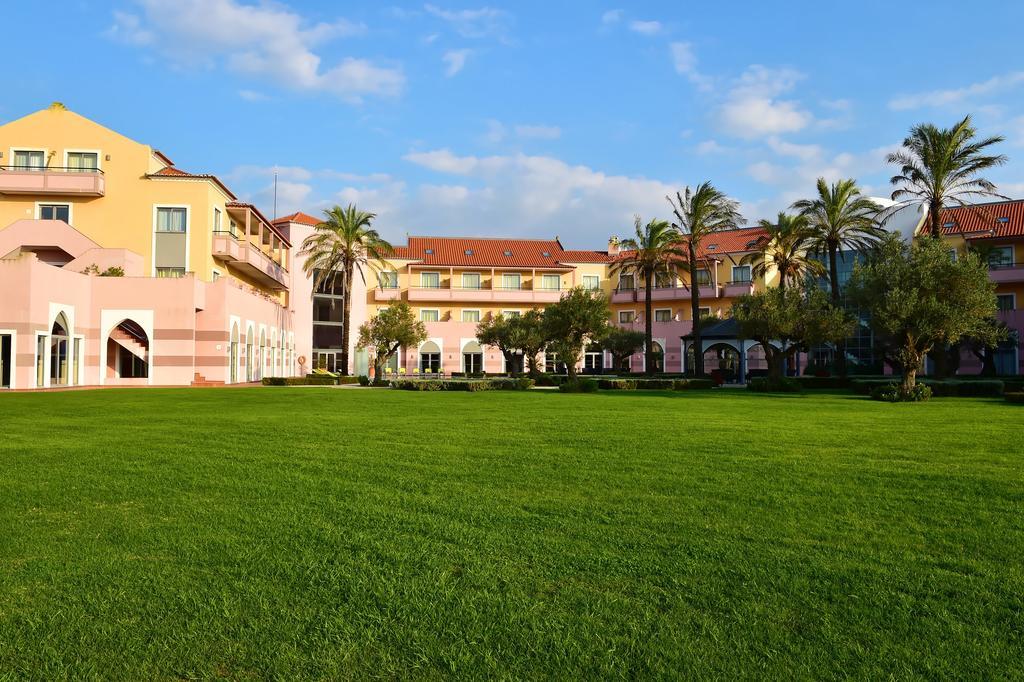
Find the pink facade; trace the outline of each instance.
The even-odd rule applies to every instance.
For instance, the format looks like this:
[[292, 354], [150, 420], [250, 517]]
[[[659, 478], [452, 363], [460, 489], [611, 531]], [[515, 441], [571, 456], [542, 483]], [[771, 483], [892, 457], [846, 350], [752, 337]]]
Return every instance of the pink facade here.
[[[7, 292], [0, 302], [0, 361], [5, 387], [20, 389], [83, 385], [176, 385], [234, 383], [259, 380], [263, 376], [288, 376], [297, 372], [290, 312], [274, 299], [226, 277], [208, 284], [190, 275], [178, 278], [139, 277], [141, 258], [122, 249], [102, 249], [61, 221], [21, 221], [0, 233], [0, 273], [0, 291]], [[73, 270], [71, 264], [96, 263], [100, 269], [122, 267], [127, 276], [100, 277]], [[36, 251], [65, 254], [66, 265], [41, 261]], [[11, 250], [14, 240], [22, 243]], [[31, 242], [24, 235], [31, 230]]]

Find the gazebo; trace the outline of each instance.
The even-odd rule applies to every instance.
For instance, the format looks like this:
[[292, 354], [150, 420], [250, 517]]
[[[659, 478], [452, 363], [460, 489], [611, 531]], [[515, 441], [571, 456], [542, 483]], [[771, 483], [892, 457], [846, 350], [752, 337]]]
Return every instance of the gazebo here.
[[[762, 344], [740, 336], [738, 324], [732, 317], [719, 320], [709, 321], [702, 325], [701, 338], [701, 354], [694, 354], [694, 362], [698, 357], [703, 361], [704, 355], [708, 350], [723, 349], [730, 350], [735, 353], [737, 364], [737, 383], [745, 383], [748, 367], [747, 353]], [[691, 351], [695, 350], [693, 346], [694, 341], [692, 333], [680, 337], [682, 344], [682, 369], [684, 374], [689, 370], [687, 365]], [[784, 348], [783, 342], [777, 341], [771, 341], [773, 346], [780, 349]], [[799, 366], [799, 357], [796, 357], [796, 365]]]

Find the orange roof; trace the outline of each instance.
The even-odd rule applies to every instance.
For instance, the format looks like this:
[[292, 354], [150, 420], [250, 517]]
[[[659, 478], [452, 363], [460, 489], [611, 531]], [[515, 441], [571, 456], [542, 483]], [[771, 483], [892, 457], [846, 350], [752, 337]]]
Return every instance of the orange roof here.
[[[751, 227], [717, 231], [705, 237], [698, 250], [697, 257], [701, 260], [714, 259], [718, 256], [756, 251], [760, 249], [768, 235], [767, 229], [759, 227]], [[629, 251], [622, 251], [615, 259], [622, 260], [628, 257]], [[680, 243], [681, 248], [686, 245], [687, 238], [685, 236]]]
[[577, 250], [564, 250], [559, 259], [561, 263], [606, 263], [611, 261], [612, 257], [605, 251]]
[[168, 177], [198, 179], [203, 179], [212, 181], [232, 199], [237, 199], [236, 195], [216, 176], [211, 174], [195, 174], [183, 171], [173, 166], [167, 166], [154, 173], [149, 174], [147, 177]]
[[418, 261], [422, 264], [453, 267], [504, 267], [565, 269], [565, 253], [577, 254], [582, 252], [566, 252], [558, 240], [486, 238], [426, 237], [409, 237], [407, 246], [395, 246], [394, 259]]
[[323, 221], [301, 211], [278, 218], [272, 222], [276, 224], [283, 223], [296, 223], [311, 226], [315, 226], [319, 224]]
[[[1012, 200], [978, 204], [971, 206], [944, 209], [940, 214], [941, 232], [947, 235], [961, 235], [968, 239], [993, 239], [1024, 236], [1024, 200]], [[921, 229], [926, 233], [929, 228], [929, 221], [927, 217]]]

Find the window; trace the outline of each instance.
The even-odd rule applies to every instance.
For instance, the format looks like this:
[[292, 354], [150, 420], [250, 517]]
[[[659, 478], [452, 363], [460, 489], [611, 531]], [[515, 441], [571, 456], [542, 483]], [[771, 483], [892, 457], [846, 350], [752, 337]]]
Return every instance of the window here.
[[567, 372], [566, 363], [559, 361], [557, 353], [551, 352], [547, 352], [544, 354], [545, 360], [545, 372], [551, 374], [557, 373], [559, 374]]
[[559, 291], [561, 287], [561, 279], [559, 275], [547, 274], [542, 276], [541, 283], [541, 290], [546, 291]]
[[600, 287], [600, 277], [596, 275], [584, 275], [582, 278], [582, 284], [584, 289], [589, 290], [598, 290]]
[[38, 211], [40, 220], [57, 220], [70, 224], [70, 204], [40, 204]]
[[462, 322], [479, 323], [481, 318], [481, 314], [480, 310], [476, 309], [463, 309], [461, 315]]
[[98, 170], [98, 154], [94, 152], [67, 152], [67, 170], [74, 172], [94, 172]]
[[673, 288], [673, 278], [671, 274], [667, 273], [657, 273], [655, 277], [655, 288]]
[[435, 309], [422, 309], [421, 312], [421, 321], [426, 322], [438, 322], [440, 318], [439, 310]]
[[697, 282], [699, 286], [709, 286], [711, 283], [711, 274], [709, 270], [705, 268], [699, 268], [696, 273], [697, 278]]
[[522, 312], [518, 310], [503, 310], [502, 315], [507, 318], [520, 317]]
[[542, 253], [542, 257], [546, 258], [550, 258], [551, 256], [550, 252], [548, 251], [543, 251]]
[[31, 150], [14, 150], [13, 165], [15, 169], [38, 171], [44, 170], [45, 160], [45, 154], [43, 151]]
[[468, 249], [464, 250], [464, 255], [469, 256], [470, 256], [474, 255], [474, 251], [471, 249]]
[[1015, 294], [997, 294], [997, 309], [1000, 311], [1011, 311], [1015, 309]]
[[751, 282], [751, 267], [748, 265], [739, 265], [737, 266], [733, 266], [732, 271], [732, 281], [735, 283], [747, 283]]
[[600, 373], [603, 369], [603, 361], [604, 353], [600, 346], [596, 344], [591, 344], [586, 350], [584, 360], [584, 373]]
[[958, 257], [958, 254], [957, 249], [954, 248], [949, 250], [950, 259], [952, 262], [956, 262]]
[[424, 253], [427, 255], [432, 255], [434, 254], [434, 250], [432, 248], [428, 248], [424, 250]]
[[481, 283], [481, 277], [480, 273], [462, 273], [462, 288], [467, 289], [478, 290], [482, 288]]
[[630, 324], [634, 321], [635, 315], [633, 311], [620, 311], [618, 314], [618, 319], [620, 324]]
[[1011, 267], [1014, 263], [1013, 246], [1000, 246], [992, 248], [988, 255], [988, 263], [990, 268]]
[[626, 290], [626, 291], [635, 289], [635, 276], [632, 274], [622, 274], [619, 278], [619, 290]]
[[707, 318], [712, 316], [712, 312], [710, 307], [701, 307], [697, 310], [699, 310], [699, 315], [701, 319]]
[[669, 309], [658, 309], [654, 311], [654, 321], [659, 322], [667, 322], [671, 321], [672, 317], [671, 310]]
[[508, 250], [506, 250], [503, 252], [505, 257], [510, 257], [512, 256], [512, 252]]
[[233, 220], [229, 220], [229, 231], [232, 236], [238, 238], [238, 230], [237, 223]]
[[222, 218], [222, 214], [219, 208], [214, 208], [213, 217], [213, 229], [214, 233], [221, 233]]
[[521, 289], [521, 275], [518, 273], [505, 273], [502, 277], [502, 288], [508, 290], [517, 290]]
[[314, 296], [313, 307], [313, 322], [335, 323], [340, 324], [343, 322], [343, 306], [340, 300], [334, 298]]
[[157, 207], [156, 231], [168, 233], [186, 233], [187, 209], [183, 208]]
[[159, 278], [179, 278], [185, 275], [185, 267], [156, 267], [156, 276]]
[[393, 270], [391, 271], [382, 271], [378, 273], [379, 284], [382, 289], [398, 289], [398, 272]]
[[420, 283], [422, 288], [440, 288], [440, 274], [436, 272], [421, 272]]

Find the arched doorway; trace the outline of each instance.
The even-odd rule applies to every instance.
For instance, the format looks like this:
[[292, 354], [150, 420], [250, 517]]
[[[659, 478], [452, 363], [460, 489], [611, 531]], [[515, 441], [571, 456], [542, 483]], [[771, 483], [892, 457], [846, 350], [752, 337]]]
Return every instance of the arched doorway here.
[[145, 379], [149, 377], [149, 338], [142, 326], [130, 319], [125, 319], [111, 330], [106, 340], [106, 378], [117, 380]]
[[479, 374], [483, 373], [483, 360], [484, 356], [482, 346], [475, 340], [471, 340], [465, 344], [462, 350], [462, 359], [463, 371], [467, 374]]
[[438, 373], [441, 368], [441, 348], [433, 341], [428, 341], [420, 347], [419, 354], [419, 368], [421, 372]]
[[261, 329], [259, 340], [259, 350], [258, 350], [255, 381], [261, 381], [264, 375], [266, 364], [266, 331]]
[[594, 343], [589, 345], [586, 349], [584, 359], [584, 374], [601, 374], [604, 368], [604, 351], [599, 344]]
[[239, 344], [239, 331], [237, 323], [233, 323], [230, 336], [229, 355], [229, 382], [233, 384], [238, 382]]
[[664, 372], [664, 362], [665, 354], [663, 346], [658, 341], [652, 341], [652, 349], [653, 371], [659, 373]]
[[245, 353], [246, 381], [250, 382], [254, 381], [254, 345], [255, 339], [253, 327], [249, 326], [247, 330], [246, 338]]
[[716, 343], [706, 347], [703, 358], [705, 374], [714, 378], [721, 383], [738, 383], [742, 380], [741, 373], [741, 361], [739, 351], [729, 343]]
[[69, 385], [71, 373], [69, 352], [70, 344], [70, 326], [64, 313], [59, 313], [52, 326], [50, 336], [50, 386], [62, 386]]

